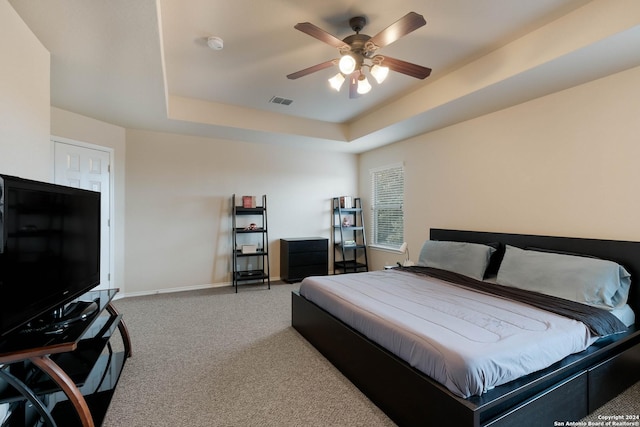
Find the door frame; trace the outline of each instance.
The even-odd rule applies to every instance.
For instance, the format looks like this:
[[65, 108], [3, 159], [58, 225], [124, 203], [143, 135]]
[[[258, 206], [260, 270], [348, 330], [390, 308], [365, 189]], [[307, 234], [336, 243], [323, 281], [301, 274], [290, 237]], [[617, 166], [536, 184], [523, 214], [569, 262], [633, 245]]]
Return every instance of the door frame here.
[[115, 270], [114, 266], [115, 258], [115, 225], [113, 220], [115, 216], [114, 201], [115, 203], [115, 175], [113, 166], [114, 162], [114, 149], [112, 148], [58, 136], [50, 135], [50, 163], [51, 167], [50, 174], [50, 181], [55, 183], [55, 144], [60, 143], [106, 152], [109, 154], [109, 184], [110, 188], [109, 195], [109, 241], [110, 239], [108, 272], [110, 280], [110, 287], [113, 287], [115, 280]]

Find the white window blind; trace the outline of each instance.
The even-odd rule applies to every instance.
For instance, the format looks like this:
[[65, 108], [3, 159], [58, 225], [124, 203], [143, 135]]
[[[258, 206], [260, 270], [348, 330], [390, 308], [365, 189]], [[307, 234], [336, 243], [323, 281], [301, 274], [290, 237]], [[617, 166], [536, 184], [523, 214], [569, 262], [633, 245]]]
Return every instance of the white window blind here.
[[378, 246], [397, 249], [401, 246], [404, 240], [404, 217], [403, 213], [404, 193], [404, 170], [403, 165], [393, 165], [371, 170], [372, 206], [372, 244]]

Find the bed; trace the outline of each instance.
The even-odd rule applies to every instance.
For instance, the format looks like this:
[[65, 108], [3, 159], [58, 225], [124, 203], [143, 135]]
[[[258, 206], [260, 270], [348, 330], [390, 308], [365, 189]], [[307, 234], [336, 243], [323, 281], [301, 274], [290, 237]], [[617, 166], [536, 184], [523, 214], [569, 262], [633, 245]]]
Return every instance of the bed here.
[[[358, 323], [353, 327], [347, 325], [350, 312], [331, 308], [335, 315], [296, 292], [292, 293], [292, 325], [393, 420], [400, 425], [458, 425], [465, 426], [554, 425], [555, 421], [578, 421], [640, 379], [640, 333], [638, 329], [638, 316], [633, 320], [628, 311], [618, 316], [625, 326], [603, 338], [594, 335], [591, 324], [587, 329], [582, 321], [553, 319], [549, 321], [536, 319], [537, 324], [559, 324], [560, 333], [572, 333], [577, 344], [561, 348], [572, 340], [559, 335], [550, 347], [555, 358], [546, 362], [526, 349], [522, 351], [544, 367], [534, 366], [530, 373], [518, 373], [516, 369], [509, 369], [511, 376], [497, 375], [498, 379], [486, 382], [472, 380], [470, 385], [460, 385], [458, 380], [446, 382], [449, 376], [437, 377], [443, 369], [436, 365], [430, 372], [402, 351], [370, 333], [367, 324]], [[631, 281], [640, 274], [640, 243], [633, 242], [435, 229], [431, 229], [430, 239], [435, 241], [489, 244], [497, 249], [491, 257], [491, 270], [503, 266], [503, 281], [507, 278], [507, 266], [520, 248], [571, 255], [588, 255], [620, 264], [631, 275]], [[407, 275], [411, 272], [399, 271], [385, 277], [388, 272], [376, 272], [368, 276], [358, 274], [342, 275], [350, 286], [364, 277], [377, 277], [380, 283], [366, 287], [367, 298], [389, 300], [377, 292], [386, 292], [384, 281], [414, 281], [397, 275]], [[623, 305], [640, 315], [640, 298], [637, 286], [631, 286]], [[524, 343], [537, 339], [529, 337], [522, 341], [505, 341], [505, 347], [523, 348]], [[500, 367], [501, 363], [488, 356], [488, 361]], [[414, 343], [405, 342], [403, 347], [413, 349]], [[454, 322], [447, 318], [446, 330]], [[472, 280], [491, 281], [483, 276]], [[481, 353], [477, 348], [472, 348], [469, 353]], [[502, 263], [506, 247], [509, 254]], [[396, 336], [387, 341], [399, 341]], [[450, 279], [436, 277], [436, 281]], [[444, 306], [441, 299], [436, 305]], [[421, 328], [409, 324], [408, 328]], [[475, 337], [479, 332], [468, 333]], [[455, 333], [465, 333], [463, 328]]]

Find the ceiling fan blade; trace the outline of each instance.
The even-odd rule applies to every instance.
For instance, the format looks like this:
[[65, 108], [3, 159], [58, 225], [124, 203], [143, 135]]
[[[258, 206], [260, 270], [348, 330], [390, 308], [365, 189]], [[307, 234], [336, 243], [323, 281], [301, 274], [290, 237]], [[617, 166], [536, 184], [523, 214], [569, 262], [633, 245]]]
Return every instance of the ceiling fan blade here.
[[294, 28], [307, 34], [317, 39], [334, 47], [339, 49], [347, 45], [341, 40], [311, 23], [307, 22], [295, 24]]
[[332, 66], [334, 65], [334, 60], [330, 60], [307, 68], [288, 75], [287, 76], [288, 79], [296, 79]]
[[352, 74], [348, 76], [349, 80], [349, 98], [352, 99], [357, 98], [361, 95], [357, 92], [358, 83], [358, 79], [360, 75], [360, 71], [356, 69]]
[[425, 25], [426, 21], [423, 16], [414, 12], [409, 12], [409, 13], [374, 36], [369, 40], [379, 48], [384, 47], [394, 42], [404, 36]]
[[397, 59], [386, 56], [384, 56], [384, 60], [382, 61], [382, 65], [387, 67], [391, 70], [413, 77], [420, 79], [423, 79], [429, 76], [432, 70], [429, 68]]

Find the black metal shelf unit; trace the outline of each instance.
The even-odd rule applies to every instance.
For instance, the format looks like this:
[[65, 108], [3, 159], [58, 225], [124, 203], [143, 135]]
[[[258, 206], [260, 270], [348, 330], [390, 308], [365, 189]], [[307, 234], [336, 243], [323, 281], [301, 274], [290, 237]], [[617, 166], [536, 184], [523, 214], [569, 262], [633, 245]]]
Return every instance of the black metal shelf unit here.
[[237, 294], [239, 283], [264, 283], [270, 290], [270, 279], [267, 216], [267, 199], [265, 194], [261, 198], [262, 206], [247, 206], [243, 200], [245, 196], [237, 198], [235, 193], [232, 197], [232, 233], [233, 237], [232, 246], [232, 283]]
[[351, 273], [368, 271], [367, 247], [363, 212], [361, 198], [339, 197], [334, 197], [332, 200], [333, 208], [332, 212], [333, 230], [332, 234], [334, 246], [334, 273]]

